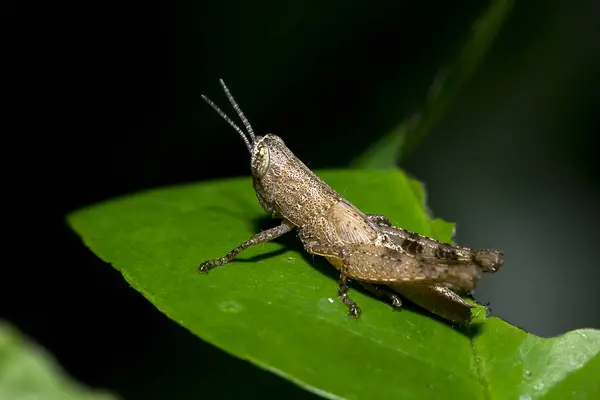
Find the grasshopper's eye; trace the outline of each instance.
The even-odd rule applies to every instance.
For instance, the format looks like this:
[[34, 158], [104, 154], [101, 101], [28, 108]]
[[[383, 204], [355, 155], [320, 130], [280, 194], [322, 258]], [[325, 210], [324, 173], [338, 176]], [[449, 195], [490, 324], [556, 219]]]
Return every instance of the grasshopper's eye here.
[[270, 159], [269, 149], [264, 140], [260, 140], [254, 147], [252, 154], [251, 162], [251, 166], [252, 172], [255, 177], [261, 177], [265, 174], [269, 167]]

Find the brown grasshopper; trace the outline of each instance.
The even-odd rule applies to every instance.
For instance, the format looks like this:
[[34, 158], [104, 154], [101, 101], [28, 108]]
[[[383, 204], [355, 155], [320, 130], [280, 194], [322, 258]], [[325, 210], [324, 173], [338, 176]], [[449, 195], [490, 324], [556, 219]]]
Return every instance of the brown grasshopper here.
[[275, 218], [283, 220], [280, 225], [258, 233], [223, 257], [203, 262], [199, 267], [199, 272], [203, 273], [229, 262], [247, 247], [272, 240], [295, 229], [306, 251], [311, 254], [325, 257], [340, 272], [338, 295], [348, 308], [350, 316], [359, 317], [361, 310], [348, 294], [348, 279], [356, 280], [379, 298], [387, 298], [395, 308], [402, 304], [398, 293], [443, 318], [458, 323], [465, 323], [471, 320], [471, 305], [454, 291], [467, 292], [472, 290], [485, 272], [495, 272], [503, 263], [503, 253], [487, 249], [472, 249], [442, 242], [393, 226], [386, 216], [374, 214], [364, 214], [319, 178], [287, 148], [282, 139], [272, 134], [257, 136], [224, 82], [219, 80], [229, 101], [245, 126], [247, 133], [243, 132], [223, 111], [204, 95], [202, 97], [243, 139], [251, 155], [251, 166], [254, 189], [262, 207]]

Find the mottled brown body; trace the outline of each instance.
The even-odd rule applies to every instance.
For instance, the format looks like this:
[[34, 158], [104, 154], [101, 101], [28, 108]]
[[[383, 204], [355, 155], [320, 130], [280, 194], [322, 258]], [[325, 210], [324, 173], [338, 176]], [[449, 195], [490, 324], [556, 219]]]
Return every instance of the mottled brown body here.
[[353, 316], [359, 316], [360, 310], [347, 294], [347, 279], [357, 280], [377, 296], [389, 298], [394, 306], [401, 306], [398, 293], [436, 314], [453, 322], [462, 323], [469, 321], [471, 306], [452, 290], [467, 292], [473, 289], [484, 273], [496, 271], [502, 264], [502, 253], [492, 250], [476, 250], [445, 243], [393, 226], [385, 216], [365, 214], [351, 204], [318, 177], [295, 156], [277, 135], [255, 136], [250, 125], [226, 87], [221, 81], [227, 96], [246, 127], [248, 137], [211, 101], [203, 97], [243, 138], [251, 154], [251, 165], [254, 188], [261, 206], [275, 217], [283, 220], [281, 225], [258, 234], [220, 259], [205, 261], [198, 269], [204, 272], [228, 262], [247, 247], [273, 239], [295, 229], [307, 252], [323, 256], [340, 271], [338, 294]]

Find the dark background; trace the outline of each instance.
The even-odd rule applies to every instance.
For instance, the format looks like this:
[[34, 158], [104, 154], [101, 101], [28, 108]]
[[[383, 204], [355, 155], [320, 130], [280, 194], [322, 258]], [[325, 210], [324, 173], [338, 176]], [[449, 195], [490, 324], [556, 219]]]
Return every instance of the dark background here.
[[[17, 66], [7, 79], [16, 90], [11, 102], [16, 122], [6, 133], [4, 150], [15, 185], [16, 211], [5, 210], [18, 221], [7, 247], [0, 317], [9, 320], [55, 355], [70, 374], [84, 383], [117, 391], [127, 399], [280, 396], [313, 397], [291, 384], [205, 344], [158, 312], [107, 265], [98, 260], [63, 223], [66, 212], [114, 196], [162, 185], [249, 174], [248, 155], [240, 138], [199, 98], [202, 92], [226, 108], [217, 78], [224, 78], [258, 132], [280, 134], [292, 150], [312, 168], [343, 167], [378, 138], [418, 111], [440, 67], [451, 64], [471, 33], [475, 21], [486, 9], [488, 2], [386, 2], [308, 1], [295, 4], [275, 1], [254, 2], [98, 3], [23, 6], [9, 36], [10, 64]], [[491, 302], [492, 314], [544, 337], [583, 327], [600, 327], [597, 248], [600, 193], [597, 152], [598, 147], [600, 68], [599, 6], [593, 1], [537, 1], [517, 3], [481, 66], [461, 90], [442, 119], [415, 150], [400, 161], [400, 166], [426, 184], [431, 208], [437, 216], [457, 223], [457, 242], [473, 246], [503, 249], [507, 260], [501, 272], [482, 281], [475, 294], [479, 301]]]

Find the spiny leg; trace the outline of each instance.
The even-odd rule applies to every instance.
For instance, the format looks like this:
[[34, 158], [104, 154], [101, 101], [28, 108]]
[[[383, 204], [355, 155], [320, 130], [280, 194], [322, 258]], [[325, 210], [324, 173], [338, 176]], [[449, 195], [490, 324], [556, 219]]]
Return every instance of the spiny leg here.
[[440, 263], [417, 259], [401, 251], [372, 244], [360, 244], [354, 243], [335, 246], [316, 243], [305, 242], [305, 249], [312, 254], [324, 256], [350, 279], [362, 282], [389, 286], [396, 283], [435, 284], [459, 290], [470, 291], [482, 276], [481, 266], [469, 261], [449, 263]]
[[397, 308], [401, 308], [402, 304], [400, 297], [396, 294], [389, 290], [385, 289], [380, 286], [370, 283], [360, 282], [363, 287], [368, 291], [373, 294], [377, 297], [381, 299], [385, 299], [390, 301], [393, 307]]
[[391, 227], [392, 225], [391, 221], [384, 215], [380, 214], [366, 214], [367, 218], [372, 222], [378, 225]]
[[[368, 220], [379, 226], [382, 232], [386, 234], [390, 240], [413, 254], [417, 248], [418, 257], [441, 262], [452, 262], [461, 259], [475, 262], [480, 266], [483, 272], [490, 273], [496, 272], [503, 264], [503, 253], [492, 249], [473, 249], [440, 241], [397, 227], [393, 226], [389, 220], [385, 215], [377, 214], [366, 214]], [[421, 251], [423, 247], [434, 248], [434, 250], [429, 250], [429, 254], [425, 254]]]
[[461, 324], [468, 323], [471, 319], [471, 311], [474, 307], [457, 294], [445, 287], [437, 285], [405, 284], [396, 284], [390, 285], [392, 289], [400, 293], [407, 299], [432, 313], [437, 315], [454, 323]]
[[343, 271], [340, 276], [338, 291], [338, 295], [344, 304], [348, 307], [349, 311], [349, 315], [353, 317], [359, 317], [361, 312], [361, 311], [357, 304], [351, 299], [347, 293], [348, 289], [347, 282], [347, 277]]
[[294, 225], [285, 220], [280, 225], [275, 227], [258, 233], [241, 245], [235, 248], [222, 258], [205, 261], [199, 265], [198, 269], [200, 273], [206, 273], [210, 270], [219, 266], [221, 266], [231, 261], [240, 253], [248, 247], [269, 241], [277, 238], [290, 231], [294, 228]]

